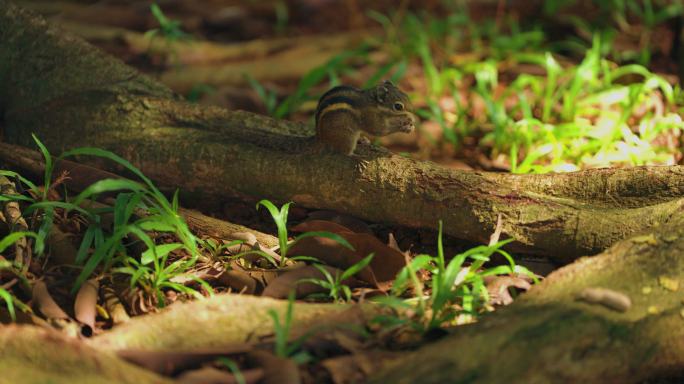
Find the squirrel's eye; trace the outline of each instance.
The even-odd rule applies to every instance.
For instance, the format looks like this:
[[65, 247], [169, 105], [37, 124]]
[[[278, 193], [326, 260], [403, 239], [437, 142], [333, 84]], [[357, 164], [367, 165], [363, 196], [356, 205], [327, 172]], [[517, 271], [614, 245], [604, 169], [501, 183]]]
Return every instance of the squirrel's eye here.
[[393, 105], [393, 109], [396, 111], [402, 111], [404, 109], [404, 105], [403, 104], [399, 102], [395, 102]]

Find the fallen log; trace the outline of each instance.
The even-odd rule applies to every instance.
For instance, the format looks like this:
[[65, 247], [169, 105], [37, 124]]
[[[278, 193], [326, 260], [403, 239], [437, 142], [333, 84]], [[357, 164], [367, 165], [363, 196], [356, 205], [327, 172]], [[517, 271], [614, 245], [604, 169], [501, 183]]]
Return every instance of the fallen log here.
[[[424, 347], [392, 364], [369, 381], [375, 383], [435, 383], [458, 382], [595, 382], [638, 383], [647, 381], [680, 382], [684, 371], [684, 310], [681, 291], [684, 281], [683, 234], [684, 216], [679, 214], [669, 223], [651, 231], [619, 242], [600, 255], [581, 259], [552, 273], [543, 283], [536, 286], [509, 307], [486, 316], [477, 324], [459, 327], [442, 341]], [[606, 303], [578, 300], [584, 291], [593, 288], [601, 288], [629, 298], [632, 303], [624, 313], [616, 310]]]

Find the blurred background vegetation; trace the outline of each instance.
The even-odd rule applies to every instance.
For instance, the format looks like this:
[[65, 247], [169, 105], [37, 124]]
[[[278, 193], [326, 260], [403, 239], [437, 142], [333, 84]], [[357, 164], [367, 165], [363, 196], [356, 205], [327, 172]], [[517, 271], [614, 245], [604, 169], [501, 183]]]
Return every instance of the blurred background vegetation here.
[[159, 2], [115, 0], [91, 2], [21, 2], [159, 79], [192, 101], [248, 110], [311, 124], [317, 98], [330, 87], [341, 84], [365, 87], [390, 78], [410, 95], [421, 119], [419, 131], [409, 138], [396, 135], [383, 139], [383, 144], [405, 155], [458, 168], [533, 173], [574, 170], [593, 167], [680, 163], [684, 105], [680, 81], [684, 70], [682, 31], [684, 8], [680, 0], [497, 0], [361, 1], [355, 0], [205, 1], [173, 0]]

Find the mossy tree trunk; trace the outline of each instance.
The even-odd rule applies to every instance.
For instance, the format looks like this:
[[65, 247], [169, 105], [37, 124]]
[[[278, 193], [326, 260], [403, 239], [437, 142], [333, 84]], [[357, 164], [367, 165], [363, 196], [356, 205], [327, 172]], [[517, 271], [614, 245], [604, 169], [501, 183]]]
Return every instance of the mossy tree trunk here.
[[[684, 375], [684, 307], [682, 291], [684, 280], [684, 217], [680, 214], [671, 222], [654, 231], [619, 242], [600, 255], [584, 258], [555, 272], [509, 307], [484, 317], [478, 324], [457, 328], [454, 334], [437, 343], [425, 347], [399, 361], [370, 381], [380, 383], [521, 382], [539, 383], [582, 382], [639, 383], [659, 379], [680, 382]], [[585, 288], [606, 288], [629, 297], [633, 305], [624, 313], [576, 299]]]

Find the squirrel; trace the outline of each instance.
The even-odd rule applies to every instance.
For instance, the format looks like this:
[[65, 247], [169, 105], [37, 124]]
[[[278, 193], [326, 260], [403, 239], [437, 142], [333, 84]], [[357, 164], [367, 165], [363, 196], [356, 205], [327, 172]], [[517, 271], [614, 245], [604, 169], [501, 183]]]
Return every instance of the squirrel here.
[[409, 133], [413, 130], [416, 119], [413, 113], [413, 107], [407, 95], [389, 81], [385, 81], [377, 86], [362, 90], [351, 86], [337, 86], [326, 92], [319, 100], [315, 115], [316, 133], [316, 138], [319, 143], [337, 152], [352, 156], [362, 132], [370, 136], [382, 136], [397, 132]]

